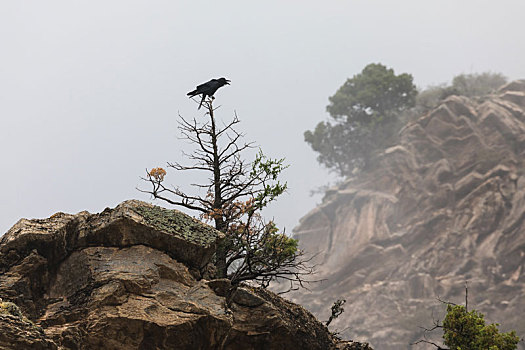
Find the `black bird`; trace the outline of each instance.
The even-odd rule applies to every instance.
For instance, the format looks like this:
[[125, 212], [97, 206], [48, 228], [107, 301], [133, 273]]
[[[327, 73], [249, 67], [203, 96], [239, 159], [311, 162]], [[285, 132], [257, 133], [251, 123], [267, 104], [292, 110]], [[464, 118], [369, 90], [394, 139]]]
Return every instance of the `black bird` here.
[[198, 109], [200, 109], [207, 95], [208, 96], [213, 97], [214, 93], [221, 87], [228, 84], [229, 86], [230, 81], [225, 78], [221, 78], [217, 79], [213, 79], [205, 83], [198, 85], [196, 89], [186, 94], [191, 97], [193, 97], [197, 95], [202, 94], [202, 98], [200, 103]]

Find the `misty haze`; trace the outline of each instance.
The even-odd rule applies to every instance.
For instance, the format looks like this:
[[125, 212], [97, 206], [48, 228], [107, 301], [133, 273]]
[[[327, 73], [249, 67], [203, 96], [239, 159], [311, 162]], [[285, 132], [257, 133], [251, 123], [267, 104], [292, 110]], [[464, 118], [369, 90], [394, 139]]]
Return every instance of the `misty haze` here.
[[525, 50], [523, 16], [525, 5], [515, 1], [444, 1], [432, 3], [417, 1], [188, 2], [152, 1], [72, 2], [55, 0], [43, 2], [4, 2], [0, 4], [0, 144], [2, 151], [2, 208], [0, 215], [0, 349], [311, 349], [525, 349], [525, 243]]

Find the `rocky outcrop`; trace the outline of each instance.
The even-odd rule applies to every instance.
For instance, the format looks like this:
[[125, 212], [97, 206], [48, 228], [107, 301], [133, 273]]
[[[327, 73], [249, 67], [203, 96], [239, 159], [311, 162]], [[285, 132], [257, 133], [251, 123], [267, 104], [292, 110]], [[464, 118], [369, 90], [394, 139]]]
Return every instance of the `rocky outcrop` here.
[[232, 288], [228, 280], [209, 280], [210, 259], [223, 234], [178, 211], [165, 209], [137, 201], [126, 201], [114, 209], [107, 209], [99, 214], [80, 213], [75, 215], [58, 213], [45, 220], [21, 220], [4, 235], [0, 243], [0, 296], [10, 307], [10, 312], [0, 313], [0, 349], [368, 349], [365, 345], [349, 342], [340, 342], [306, 310], [265, 290], [248, 286]]
[[333, 325], [340, 329], [351, 327], [344, 335], [359, 339], [367, 339], [377, 349], [409, 349], [409, 344], [421, 336], [418, 326], [431, 326], [433, 317], [442, 319], [445, 309], [435, 298], [461, 303], [465, 298], [465, 280], [469, 287], [469, 306], [484, 312], [489, 321], [502, 323], [503, 329], [515, 329], [522, 337], [525, 332], [525, 185], [525, 81], [515, 81], [501, 88], [497, 94], [478, 100], [455, 96], [450, 97], [435, 109], [404, 128], [400, 133], [400, 142], [380, 155], [370, 171], [348, 180], [327, 193], [321, 205], [306, 216], [294, 232], [304, 250], [317, 254], [319, 279], [326, 279], [323, 283], [311, 286], [311, 292], [296, 293], [291, 299], [305, 305], [321, 319], [327, 319], [330, 307], [336, 299], [346, 298], [345, 312]]

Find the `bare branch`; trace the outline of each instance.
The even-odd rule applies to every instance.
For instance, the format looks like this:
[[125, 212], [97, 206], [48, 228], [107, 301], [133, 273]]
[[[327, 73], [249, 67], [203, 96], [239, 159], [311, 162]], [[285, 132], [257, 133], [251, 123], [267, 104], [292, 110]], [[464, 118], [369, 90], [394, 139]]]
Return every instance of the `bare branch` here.
[[413, 343], [410, 344], [412, 345], [416, 345], [422, 343], [430, 344], [431, 345], [435, 346], [437, 350], [450, 350], [447, 348], [441, 347], [441, 346], [431, 341], [425, 339], [421, 339]]

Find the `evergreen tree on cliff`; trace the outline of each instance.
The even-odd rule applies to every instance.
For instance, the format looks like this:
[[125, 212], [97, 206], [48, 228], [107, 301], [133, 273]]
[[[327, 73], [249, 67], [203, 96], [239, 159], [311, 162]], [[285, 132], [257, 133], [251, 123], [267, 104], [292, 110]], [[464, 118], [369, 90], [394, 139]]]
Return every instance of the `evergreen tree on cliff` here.
[[374, 153], [392, 143], [400, 127], [400, 114], [414, 105], [417, 92], [412, 76], [406, 73], [396, 75], [392, 69], [378, 63], [368, 65], [358, 74], [347, 80], [329, 100], [330, 104], [326, 107], [331, 117], [329, 121], [320, 122], [313, 131], [306, 131], [304, 135], [306, 141], [318, 154], [318, 161], [341, 176], [347, 176], [358, 170], [365, 169]]
[[243, 158], [244, 152], [254, 147], [252, 143], [242, 142], [243, 134], [237, 131], [236, 127], [240, 122], [236, 115], [231, 121], [218, 125], [212, 95], [203, 95], [200, 102], [206, 109], [207, 121], [188, 120], [180, 116], [179, 126], [182, 136], [195, 146], [193, 152], [185, 155], [192, 163], [188, 165], [177, 163], [168, 163], [168, 167], [180, 171], [189, 171], [207, 173], [209, 182], [192, 184], [196, 189], [197, 194], [190, 194], [178, 188], [165, 185], [164, 180], [167, 172], [161, 168], [155, 168], [148, 171], [145, 180], [151, 184], [151, 190], [145, 191], [157, 199], [198, 212], [201, 218], [214, 223], [216, 228], [227, 236], [217, 250], [215, 259], [216, 271], [216, 278], [228, 278], [235, 284], [244, 281], [255, 281], [265, 288], [274, 279], [288, 280], [293, 288], [296, 282], [302, 285], [304, 276], [312, 273], [312, 269], [303, 258], [303, 254], [297, 247], [298, 242], [281, 232], [273, 221], [265, 221], [261, 214], [262, 209], [286, 191], [287, 185], [279, 181], [279, 176], [286, 167], [283, 159], [272, 159], [267, 157], [259, 150], [253, 161], [249, 162]]
[[444, 346], [435, 343], [435, 342], [424, 339], [422, 339], [413, 344], [428, 344], [432, 345], [439, 350], [476, 350], [480, 349], [495, 350], [515, 350], [520, 340], [515, 331], [505, 332], [500, 332], [498, 323], [486, 324], [483, 314], [475, 310], [468, 311], [466, 306], [451, 304], [447, 304], [447, 313], [442, 324], [437, 323], [430, 329], [423, 328], [426, 332], [441, 328], [443, 329], [443, 334]]
[[[434, 326], [430, 328], [421, 327], [424, 331], [425, 338], [417, 341], [410, 345], [427, 344], [434, 346], [438, 350], [476, 350], [480, 349], [495, 350], [515, 350], [520, 340], [515, 331], [505, 332], [500, 332], [498, 328], [500, 324], [494, 323], [487, 325], [485, 322], [484, 315], [476, 310], [468, 311], [468, 285], [465, 281], [465, 306], [443, 301], [439, 299], [442, 303], [447, 304], [447, 313], [442, 324], [438, 321], [434, 321]], [[434, 342], [426, 339], [426, 334], [437, 329], [443, 329], [443, 338], [445, 347]]]

